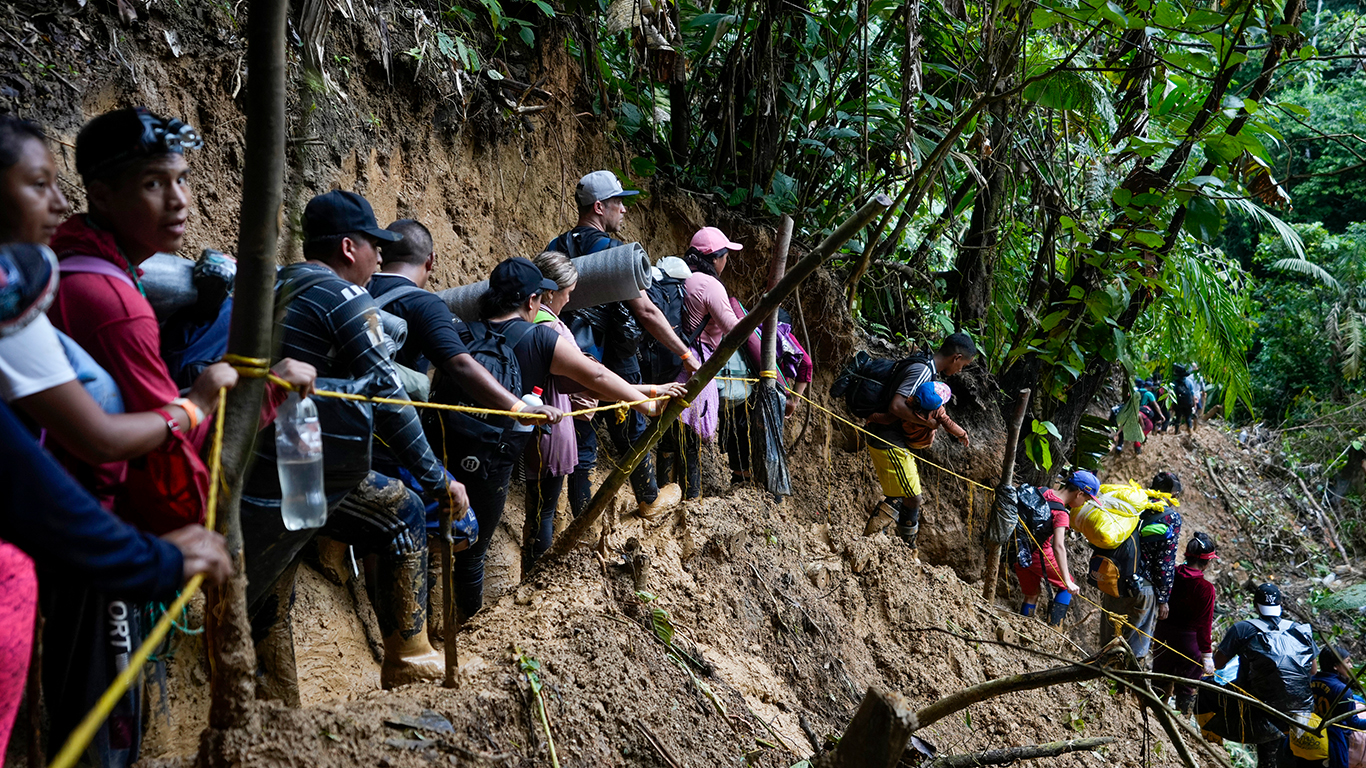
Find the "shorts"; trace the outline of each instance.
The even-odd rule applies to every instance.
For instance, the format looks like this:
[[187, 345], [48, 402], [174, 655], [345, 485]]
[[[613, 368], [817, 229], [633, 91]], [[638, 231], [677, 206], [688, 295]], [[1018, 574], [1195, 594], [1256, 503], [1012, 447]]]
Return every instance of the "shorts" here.
[[919, 496], [923, 492], [914, 457], [909, 450], [902, 448], [879, 449], [870, 446], [869, 450], [884, 495], [890, 498], [898, 498]]
[[1042, 550], [1042, 557], [1038, 549], [1034, 550], [1031, 566], [1026, 569], [1014, 564], [1014, 570], [1024, 595], [1039, 595], [1045, 574], [1049, 583], [1059, 590], [1066, 590], [1066, 585], [1061, 577], [1061, 570], [1056, 562], [1051, 546]]

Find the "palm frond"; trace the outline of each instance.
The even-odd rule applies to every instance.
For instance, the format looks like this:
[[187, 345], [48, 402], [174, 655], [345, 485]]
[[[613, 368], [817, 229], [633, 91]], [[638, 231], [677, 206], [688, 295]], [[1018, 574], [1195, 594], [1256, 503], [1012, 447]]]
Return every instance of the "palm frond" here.
[[1281, 258], [1270, 266], [1277, 271], [1292, 272], [1308, 276], [1327, 287], [1340, 291], [1341, 285], [1334, 276], [1321, 266], [1305, 258]]
[[1264, 208], [1247, 199], [1216, 193], [1211, 195], [1224, 201], [1230, 211], [1237, 211], [1249, 218], [1271, 227], [1293, 257], [1303, 260], [1307, 258], [1303, 241], [1290, 225]]
[[1339, 324], [1339, 332], [1342, 342], [1341, 367], [1344, 379], [1353, 380], [1362, 374], [1363, 358], [1366, 354], [1366, 318], [1354, 310], [1349, 309], [1343, 315]]

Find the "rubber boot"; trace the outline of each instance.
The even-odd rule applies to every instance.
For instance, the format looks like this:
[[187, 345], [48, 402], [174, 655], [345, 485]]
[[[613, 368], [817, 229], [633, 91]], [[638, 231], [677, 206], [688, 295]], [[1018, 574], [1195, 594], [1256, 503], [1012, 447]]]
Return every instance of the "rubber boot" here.
[[899, 511], [885, 498], [877, 504], [865, 527], [864, 536], [873, 536], [885, 530], [887, 526], [896, 521]]
[[381, 668], [381, 686], [387, 690], [395, 687], [425, 680], [440, 680], [444, 678], [444, 655], [432, 648], [425, 630], [428, 596], [428, 551], [425, 547], [418, 552], [404, 555], [385, 554], [379, 560], [376, 613], [383, 638], [384, 658]]
[[321, 535], [315, 538], [320, 573], [331, 582], [338, 585], [345, 586], [351, 576], [349, 545], [331, 538]]
[[262, 606], [252, 618], [252, 632], [257, 660], [256, 698], [260, 700], [275, 700], [295, 709], [300, 706], [297, 666], [292, 633], [292, 613], [297, 561], [285, 570], [263, 602]]
[[681, 487], [675, 482], [659, 488], [659, 495], [653, 503], [640, 503], [637, 510], [637, 515], [646, 522], [653, 523], [660, 521], [665, 514], [675, 509], [682, 500], [683, 493]]
[[900, 510], [896, 530], [899, 537], [911, 550], [912, 559], [919, 562], [917, 542], [920, 525], [920, 498], [916, 496], [901, 499], [899, 503]]
[[[1061, 625], [1067, 614], [1070, 607], [1070, 593], [1063, 592], [1054, 598], [1050, 606], [1049, 618], [1048, 621], [1051, 626], [1057, 627]], [[1068, 595], [1068, 600], [1064, 602], [1060, 599], [1061, 595]]]
[[1197, 696], [1194, 692], [1186, 693], [1177, 693], [1175, 699], [1175, 708], [1182, 716], [1190, 716]]

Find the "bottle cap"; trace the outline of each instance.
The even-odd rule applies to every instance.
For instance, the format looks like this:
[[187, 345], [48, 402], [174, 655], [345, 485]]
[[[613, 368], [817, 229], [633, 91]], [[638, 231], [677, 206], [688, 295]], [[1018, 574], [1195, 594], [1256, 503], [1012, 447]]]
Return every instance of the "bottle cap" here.
[[543, 389], [540, 387], [533, 387], [532, 393], [539, 398], [543, 393]]

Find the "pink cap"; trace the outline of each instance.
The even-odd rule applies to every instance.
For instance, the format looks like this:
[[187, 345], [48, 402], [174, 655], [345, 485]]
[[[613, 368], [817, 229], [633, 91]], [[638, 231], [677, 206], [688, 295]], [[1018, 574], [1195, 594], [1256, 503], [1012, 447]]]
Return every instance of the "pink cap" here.
[[953, 396], [952, 390], [946, 382], [934, 382], [934, 387], [936, 392], [944, 404], [948, 404]]
[[703, 227], [693, 237], [689, 246], [704, 254], [709, 254], [724, 249], [731, 251], [738, 251], [743, 249], [742, 245], [731, 241], [716, 227]]

